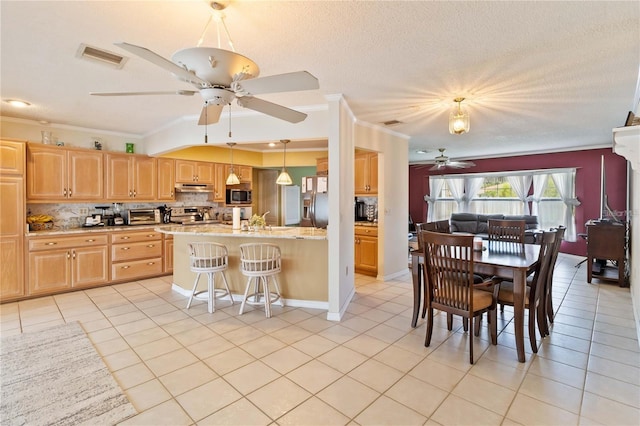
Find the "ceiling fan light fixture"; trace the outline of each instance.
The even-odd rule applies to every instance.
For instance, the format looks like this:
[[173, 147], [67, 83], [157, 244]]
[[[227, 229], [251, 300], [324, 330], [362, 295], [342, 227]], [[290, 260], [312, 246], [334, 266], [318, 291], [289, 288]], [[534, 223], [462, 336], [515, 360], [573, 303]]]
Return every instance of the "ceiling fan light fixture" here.
[[467, 110], [461, 107], [461, 102], [465, 100], [464, 96], [453, 99], [458, 104], [451, 112], [449, 116], [449, 130], [450, 134], [454, 134], [458, 135], [463, 134], [469, 132], [470, 127], [470, 123], [469, 114]]
[[291, 141], [287, 139], [284, 139], [280, 141], [284, 146], [283, 157], [283, 167], [281, 172], [277, 178], [276, 184], [281, 185], [292, 185], [293, 182], [290, 176], [286, 170], [286, 145]]

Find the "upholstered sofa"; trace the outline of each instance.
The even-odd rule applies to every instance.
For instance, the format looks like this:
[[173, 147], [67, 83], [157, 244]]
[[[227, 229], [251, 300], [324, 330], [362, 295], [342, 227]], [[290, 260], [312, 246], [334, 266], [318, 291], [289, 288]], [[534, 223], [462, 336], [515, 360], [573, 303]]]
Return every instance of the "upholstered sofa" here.
[[450, 229], [452, 233], [460, 232], [467, 233], [471, 233], [486, 239], [488, 238], [488, 219], [495, 219], [518, 220], [525, 220], [526, 229], [525, 234], [525, 243], [535, 243], [535, 236], [538, 229], [538, 220], [537, 216], [527, 215], [504, 215], [500, 214], [486, 215], [467, 213], [452, 213], [450, 220]]

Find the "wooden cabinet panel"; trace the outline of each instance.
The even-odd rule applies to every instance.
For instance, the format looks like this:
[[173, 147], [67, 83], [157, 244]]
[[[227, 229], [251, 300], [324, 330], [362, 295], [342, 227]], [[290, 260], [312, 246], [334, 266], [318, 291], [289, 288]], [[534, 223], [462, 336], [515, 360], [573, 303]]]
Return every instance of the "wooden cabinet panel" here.
[[316, 160], [317, 165], [316, 168], [316, 175], [328, 175], [328, 158], [320, 158]]
[[21, 142], [5, 141], [1, 141], [0, 146], [0, 173], [4, 175], [10, 175], [8, 174], [24, 176], [25, 168], [25, 144]]
[[[252, 183], [252, 172], [253, 168], [250, 166], [246, 166], [234, 164], [233, 169], [241, 183]], [[226, 163], [225, 168], [225, 180], [226, 182], [226, 177], [230, 174], [231, 170], [231, 165]]]
[[163, 266], [163, 272], [168, 273], [173, 272], [173, 252], [174, 244], [173, 235], [165, 235], [164, 243]]
[[376, 195], [378, 191], [378, 157], [377, 153], [361, 153], [354, 156], [354, 189], [355, 195], [367, 196], [368, 195]]
[[377, 229], [376, 227], [372, 227], [356, 226], [355, 229], [354, 266], [355, 272], [374, 276], [377, 274], [378, 256]]
[[144, 241], [152, 241], [157, 240], [162, 238], [162, 233], [151, 230], [146, 231], [131, 231], [115, 233], [111, 233], [111, 240], [112, 244], [123, 243], [137, 242]]
[[71, 277], [70, 260], [71, 254], [69, 249], [56, 249], [54, 250], [41, 251], [29, 253], [29, 281], [28, 286], [29, 290], [28, 295], [40, 295], [49, 294], [66, 290], [71, 288]]
[[137, 242], [116, 244], [112, 245], [112, 249], [111, 256], [112, 262], [134, 259], [153, 257], [158, 257], [162, 256], [162, 243], [159, 239], [155, 241], [147, 242]]
[[191, 183], [196, 182], [206, 184], [214, 184], [215, 177], [214, 176], [214, 168], [213, 163], [202, 162], [183, 160], [175, 160], [175, 178], [177, 183]]
[[227, 177], [225, 164], [215, 163], [214, 166], [214, 189], [213, 202], [220, 202], [224, 203], [226, 200], [226, 179]]
[[157, 178], [156, 161], [154, 158], [142, 156], [136, 156], [128, 154], [109, 153], [105, 154], [106, 198], [113, 201], [154, 201], [157, 197]]
[[175, 200], [175, 162], [173, 159], [163, 158], [157, 158], [157, 196], [158, 200], [171, 201]]
[[160, 275], [162, 274], [162, 258], [154, 258], [152, 259], [137, 260], [117, 263], [112, 264], [112, 280], [117, 281], [123, 281], [135, 279], [143, 277], [148, 277]]
[[29, 295], [39, 295], [52, 294], [75, 288], [85, 288], [108, 283], [110, 266], [107, 234], [86, 233], [69, 237], [35, 237], [29, 238], [29, 276], [28, 281]]
[[93, 151], [68, 151], [67, 156], [67, 169], [68, 173], [67, 194], [68, 199], [78, 201], [103, 200], [104, 196], [103, 184], [104, 180], [103, 155], [101, 152]]
[[36, 144], [29, 144], [27, 159], [27, 200], [32, 201], [89, 201], [102, 200], [104, 196], [103, 181], [104, 177], [103, 168], [103, 152], [87, 150], [69, 150], [61, 147]]
[[1, 210], [0, 217], [0, 301], [6, 301], [22, 297], [26, 295], [25, 278], [24, 248], [25, 218], [25, 188], [24, 177], [26, 148], [24, 143], [7, 141], [0, 141], [0, 206]]

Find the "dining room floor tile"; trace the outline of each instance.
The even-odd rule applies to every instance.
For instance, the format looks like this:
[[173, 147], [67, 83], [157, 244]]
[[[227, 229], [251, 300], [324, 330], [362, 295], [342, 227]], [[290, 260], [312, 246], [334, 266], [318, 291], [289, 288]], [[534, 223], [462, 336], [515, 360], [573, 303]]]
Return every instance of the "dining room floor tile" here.
[[463, 330], [461, 320], [455, 316], [452, 330], [447, 329], [446, 314], [435, 314], [431, 346], [425, 347], [425, 320], [419, 319], [416, 329], [410, 327], [413, 298], [410, 272], [387, 281], [356, 274], [355, 293], [341, 321], [327, 321], [326, 310], [275, 306], [273, 318], [265, 318], [263, 310], [253, 308], [238, 316], [238, 307], [222, 300], [212, 315], [201, 300], [186, 309], [186, 297], [172, 289], [171, 276], [143, 280], [0, 305], [0, 332], [4, 337], [77, 320], [139, 414], [122, 423], [126, 425], [259, 425], [474, 424], [528, 425], [549, 424], [574, 424], [637, 425], [640, 413], [640, 350], [630, 291], [596, 279], [586, 283], [586, 265], [575, 266], [582, 258], [560, 253], [554, 274], [553, 299], [556, 315], [550, 336], [538, 339], [539, 352], [530, 350], [525, 322], [525, 363], [517, 362], [512, 307], [498, 314], [498, 346], [490, 344], [485, 317], [479, 337], [473, 337], [475, 364], [469, 364], [469, 334]]

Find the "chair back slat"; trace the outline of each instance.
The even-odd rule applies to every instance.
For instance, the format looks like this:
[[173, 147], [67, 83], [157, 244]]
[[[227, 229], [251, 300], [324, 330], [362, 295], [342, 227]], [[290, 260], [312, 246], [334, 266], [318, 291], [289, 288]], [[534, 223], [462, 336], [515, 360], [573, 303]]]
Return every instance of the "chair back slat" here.
[[551, 264], [557, 233], [554, 229], [553, 231], [544, 231], [542, 236], [538, 261], [538, 263], [533, 276], [533, 280], [531, 283], [531, 291], [535, 293], [532, 299], [537, 302], [539, 302], [544, 291], [546, 282], [549, 277], [549, 269]]
[[524, 244], [525, 240], [525, 236], [526, 224], [524, 220], [512, 220], [490, 219], [488, 221], [488, 239], [490, 243], [495, 242], [503, 242]]

